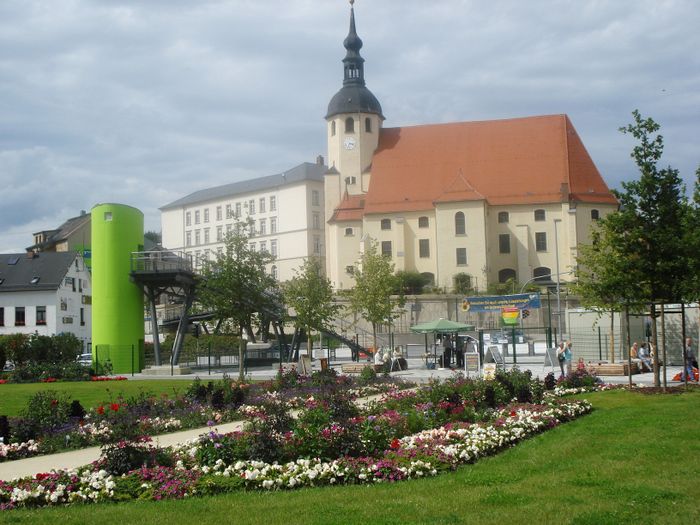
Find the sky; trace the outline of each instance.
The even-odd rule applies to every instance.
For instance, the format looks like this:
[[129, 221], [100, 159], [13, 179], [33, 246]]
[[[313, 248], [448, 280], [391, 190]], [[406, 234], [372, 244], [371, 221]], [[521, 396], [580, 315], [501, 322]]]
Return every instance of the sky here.
[[[332, 96], [340, 89], [350, 6], [343, 0], [0, 0], [0, 253], [17, 252], [32, 244], [32, 233], [53, 228], [99, 203], [116, 202], [135, 206], [144, 212], [146, 229], [160, 231], [160, 207], [199, 189], [282, 172], [326, 153], [325, 111]], [[629, 155], [635, 141], [617, 130], [631, 121], [634, 108], [659, 123], [666, 147], [661, 163], [678, 169], [691, 189], [700, 160], [700, 2], [692, 0], [356, 0], [357, 31], [362, 40], [367, 85], [381, 103], [388, 127], [567, 113], [610, 188], [639, 175]]]

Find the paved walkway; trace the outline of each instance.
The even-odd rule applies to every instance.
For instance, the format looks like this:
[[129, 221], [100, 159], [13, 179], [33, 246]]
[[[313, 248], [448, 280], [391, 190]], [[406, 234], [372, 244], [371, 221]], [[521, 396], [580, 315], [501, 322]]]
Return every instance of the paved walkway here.
[[[100, 447], [89, 448], [0, 463], [0, 480], [9, 480], [55, 469], [65, 469], [76, 468], [91, 463], [100, 457]], [[210, 431], [225, 433], [241, 429], [243, 422], [237, 421], [208, 427], [192, 429], [153, 437], [154, 444], [164, 447], [182, 444]], [[390, 373], [394, 377], [401, 377], [416, 383], [426, 383], [434, 379], [447, 379], [455, 374], [456, 370], [444, 369], [428, 370], [422, 360], [410, 358], [408, 362], [408, 370]], [[189, 375], [179, 376], [148, 376], [137, 374], [128, 380], [180, 379], [191, 380], [198, 376], [204, 379], [215, 379], [223, 377], [225, 372], [218, 370], [209, 375], [206, 370]], [[522, 370], [530, 370], [534, 376], [543, 379], [550, 371], [559, 374], [559, 369], [535, 363], [520, 362], [517, 366]], [[273, 378], [277, 372], [271, 368], [250, 370], [248, 377], [252, 379], [260, 379]], [[632, 375], [633, 382], [640, 386], [653, 386], [653, 373]], [[628, 384], [628, 376], [600, 376], [604, 382], [616, 384]], [[666, 372], [669, 386], [683, 384], [669, 380], [681, 370], [680, 366], [669, 366]], [[380, 396], [371, 396], [361, 401], [366, 402]], [[318, 360], [313, 364], [318, 367]]]

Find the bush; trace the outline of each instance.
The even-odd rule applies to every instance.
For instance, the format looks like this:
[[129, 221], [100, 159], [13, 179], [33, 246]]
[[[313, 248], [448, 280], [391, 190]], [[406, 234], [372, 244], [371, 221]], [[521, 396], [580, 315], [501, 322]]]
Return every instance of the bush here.
[[24, 419], [44, 433], [50, 433], [63, 426], [69, 422], [71, 411], [71, 405], [68, 394], [50, 390], [36, 392], [29, 401], [26, 408], [21, 414]]
[[148, 442], [140, 441], [121, 441], [117, 443], [107, 445], [102, 448], [102, 455], [99, 461], [102, 467], [110, 474], [119, 476], [142, 467], [152, 467], [157, 465], [166, 466], [172, 466], [174, 463], [173, 459], [166, 450], [153, 447]]
[[372, 383], [376, 381], [377, 377], [377, 374], [372, 366], [367, 366], [362, 369], [358, 381], [359, 385], [365, 386]]

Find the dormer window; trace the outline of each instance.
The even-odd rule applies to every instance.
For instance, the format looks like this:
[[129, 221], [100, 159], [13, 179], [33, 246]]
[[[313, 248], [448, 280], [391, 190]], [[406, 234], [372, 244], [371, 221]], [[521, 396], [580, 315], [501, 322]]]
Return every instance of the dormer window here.
[[345, 132], [348, 133], [354, 133], [354, 120], [352, 117], [348, 117], [345, 121]]

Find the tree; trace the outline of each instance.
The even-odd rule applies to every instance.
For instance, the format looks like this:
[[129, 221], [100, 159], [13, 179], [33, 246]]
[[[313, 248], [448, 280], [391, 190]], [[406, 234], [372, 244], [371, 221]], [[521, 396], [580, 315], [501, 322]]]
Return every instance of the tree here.
[[325, 277], [322, 265], [318, 258], [308, 258], [300, 268], [295, 271], [295, 276], [283, 286], [285, 300], [288, 305], [295, 309], [297, 325], [303, 327], [306, 331], [308, 339], [308, 348], [310, 353], [312, 346], [312, 329], [320, 330], [327, 327], [328, 323], [338, 314], [340, 308], [334, 301], [333, 292], [330, 280]]
[[[640, 171], [640, 179], [622, 183], [623, 190], [615, 193], [620, 203], [619, 210], [600, 221], [599, 228], [593, 231], [593, 244], [588, 247], [582, 246], [578, 260], [578, 290], [587, 306], [614, 309], [624, 306], [626, 310], [640, 308], [640, 305], [650, 305], [652, 319], [652, 337], [657, 348], [655, 308], [657, 304], [681, 300], [686, 289], [689, 261], [694, 255], [689, 252], [687, 229], [689, 210], [682, 182], [677, 170], [670, 167], [659, 170], [657, 165], [663, 153], [663, 137], [657, 133], [660, 127], [652, 118], [643, 118], [636, 109], [633, 113], [634, 123], [620, 129], [621, 133], [630, 134], [639, 142], [630, 153]], [[654, 379], [657, 387], [659, 383], [658, 351], [654, 358]]]
[[636, 263], [636, 258], [627, 245], [634, 236], [628, 234], [630, 226], [636, 223], [636, 216], [628, 210], [611, 214], [599, 220], [591, 232], [592, 240], [591, 245], [580, 245], [577, 259], [575, 292], [579, 296], [583, 306], [595, 311], [611, 313], [610, 339], [610, 360], [614, 362], [614, 312], [630, 305], [625, 303], [631, 299], [630, 295], [636, 284], [642, 281], [643, 277], [639, 274], [639, 267]]
[[373, 337], [373, 347], [377, 349], [377, 339], [376, 335], [377, 325], [396, 318], [400, 313], [397, 309], [405, 304], [403, 295], [391, 296], [396, 287], [396, 277], [394, 273], [394, 266], [390, 258], [383, 255], [378, 252], [376, 243], [368, 241], [359, 263], [354, 267], [355, 287], [346, 292], [352, 311], [359, 314], [372, 325]]
[[161, 242], [162, 237], [161, 232], [158, 232], [151, 230], [144, 232], [144, 239], [147, 239], [151, 241], [155, 244], [159, 245]]
[[249, 244], [251, 224], [238, 223], [236, 229], [224, 238], [224, 252], [215, 254], [215, 259], [206, 264], [202, 273], [202, 285], [198, 293], [198, 297], [203, 306], [213, 312], [223, 322], [230, 319], [240, 332], [239, 353], [239, 380], [244, 380], [243, 360], [245, 351], [244, 330], [255, 340], [251, 327], [253, 317], [256, 312], [265, 312], [275, 308], [274, 294], [277, 284], [274, 278], [267, 273], [265, 266], [275, 260], [269, 253], [257, 251]]
[[454, 283], [454, 293], [457, 294], [465, 295], [473, 293], [474, 289], [472, 283], [472, 277], [468, 274], [464, 272], [461, 272], [454, 275], [453, 279]]
[[393, 293], [400, 294], [408, 294], [417, 295], [422, 293], [424, 287], [430, 284], [431, 280], [429, 276], [413, 271], [400, 271], [396, 273], [396, 287]]

